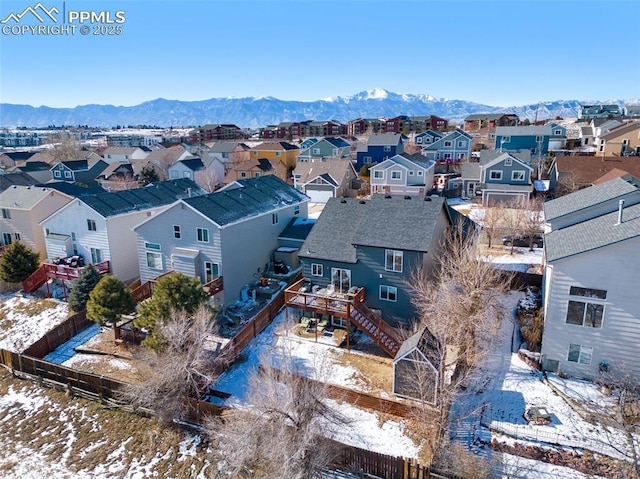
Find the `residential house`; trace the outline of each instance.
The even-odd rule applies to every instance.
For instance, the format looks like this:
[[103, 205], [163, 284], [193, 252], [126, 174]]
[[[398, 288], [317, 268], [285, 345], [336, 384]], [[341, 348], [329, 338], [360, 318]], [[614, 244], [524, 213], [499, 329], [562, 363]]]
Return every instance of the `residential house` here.
[[165, 148], [152, 151], [142, 160], [133, 160], [134, 170], [139, 174], [143, 167], [151, 164], [155, 166], [154, 171], [155, 169], [161, 179], [169, 179], [169, 168], [177, 162], [186, 159], [196, 157], [181, 145], [176, 145], [169, 148]]
[[514, 126], [496, 128], [495, 139], [496, 150], [520, 150], [529, 149], [533, 156], [545, 157], [549, 151], [564, 149], [566, 142], [566, 127], [554, 123], [546, 125]]
[[243, 162], [249, 159], [249, 152], [250, 148], [245, 144], [240, 142], [217, 141], [207, 149], [207, 153], [214, 157], [219, 158], [225, 167], [225, 171], [229, 169], [231, 164], [234, 163]]
[[97, 184], [97, 178], [106, 168], [108, 163], [101, 159], [99, 160], [80, 160], [62, 161], [57, 163], [50, 169], [53, 181], [63, 181], [75, 183], [80, 183], [85, 185], [94, 186]]
[[553, 161], [549, 173], [550, 188], [557, 196], [563, 192], [559, 190], [577, 190], [594, 184], [598, 179], [614, 170], [617, 170], [632, 174], [637, 177], [640, 177], [640, 162], [637, 157], [632, 157], [612, 156], [608, 157], [586, 156], [556, 156]]
[[409, 154], [405, 152], [392, 157], [372, 166], [369, 171], [370, 175], [371, 192], [381, 194], [411, 195], [424, 197], [434, 186], [434, 178], [435, 160], [429, 160], [419, 153]]
[[640, 120], [633, 120], [616, 127], [601, 135], [597, 145], [596, 156], [604, 157], [607, 156], [640, 156]]
[[271, 261], [273, 252], [278, 248], [278, 237], [294, 217], [307, 217], [307, 204], [309, 200], [305, 195], [276, 177], [272, 175], [237, 181], [213, 193], [189, 198], [182, 198], [160, 214], [143, 221], [134, 228], [137, 239], [139, 264], [141, 281], [149, 281], [168, 271], [176, 271], [198, 278], [204, 284], [223, 276], [224, 286], [215, 299], [219, 307], [229, 306], [241, 297], [241, 290], [253, 280], [256, 272], [264, 271]]
[[299, 149], [296, 145], [283, 141], [278, 142], [264, 142], [249, 149], [250, 159], [254, 160], [265, 159], [271, 160], [273, 162], [280, 161], [288, 171], [292, 171], [296, 165], [296, 157], [299, 153]]
[[120, 162], [130, 162], [133, 160], [141, 160], [147, 157], [151, 153], [146, 148], [144, 149], [140, 147], [126, 146], [109, 146], [101, 153], [104, 159], [107, 163]]
[[421, 153], [430, 160], [444, 160], [450, 162], [456, 162], [470, 158], [472, 146], [472, 136], [460, 129], [455, 130], [429, 144], [423, 144], [421, 148]]
[[613, 117], [621, 115], [620, 107], [616, 104], [600, 104], [596, 105], [580, 105], [579, 119], [583, 121], [591, 120], [597, 118], [606, 118]]
[[25, 164], [34, 154], [34, 152], [0, 152], [0, 169], [6, 169]]
[[404, 145], [407, 138], [403, 135], [399, 133], [384, 133], [382, 134], [372, 134], [367, 140], [366, 144], [359, 144], [356, 156], [356, 168], [359, 172], [364, 164], [369, 165], [379, 163], [393, 156], [404, 152]]
[[1, 192], [14, 185], [20, 185], [27, 186], [36, 184], [38, 182], [28, 174], [23, 172], [10, 172], [12, 173], [0, 174], [0, 192]]
[[0, 230], [2, 237], [2, 244], [7, 245], [15, 241], [20, 241], [38, 254], [41, 259], [46, 257], [46, 250], [44, 232], [39, 222], [72, 200], [72, 197], [54, 189], [43, 187], [14, 185], [0, 193], [0, 207], [1, 211]]
[[425, 145], [429, 145], [442, 138], [444, 134], [434, 130], [430, 129], [418, 134], [414, 136], [414, 142], [417, 146], [421, 147]]
[[[334, 198], [329, 200], [298, 254], [306, 280], [312, 284], [344, 295], [355, 293], [364, 299], [365, 305], [392, 327], [408, 326], [417, 320], [417, 312], [411, 301], [410, 277], [417, 267], [423, 267], [428, 275], [433, 272], [443, 239], [450, 222], [444, 198], [430, 198], [420, 199], [409, 196], [374, 195], [371, 200], [345, 199]], [[348, 320], [360, 325], [352, 310], [349, 316], [334, 314], [331, 319], [334, 325], [346, 327]], [[292, 298], [288, 306], [295, 307], [296, 298]], [[397, 347], [390, 347], [391, 351], [397, 352]]]
[[541, 354], [543, 369], [592, 380], [601, 379], [603, 373], [640, 378], [640, 363], [637, 359], [640, 340], [640, 313], [637, 296], [637, 272], [640, 267], [640, 181], [630, 175], [581, 190], [545, 203], [545, 215], [551, 229], [545, 236], [545, 264], [543, 298], [545, 315]]
[[637, 105], [624, 105], [623, 108], [623, 115], [626, 117], [632, 118], [636, 118], [640, 117], [640, 105], [636, 104]]
[[187, 178], [192, 180], [205, 190], [209, 192], [215, 190], [217, 186], [223, 182], [225, 177], [225, 168], [221, 161], [217, 158], [210, 158], [206, 161], [200, 158], [187, 158], [176, 162], [168, 168], [169, 179]]
[[491, 114], [482, 113], [478, 114], [474, 114], [467, 116], [464, 120], [464, 130], [468, 132], [476, 132], [484, 129], [495, 130], [496, 127], [501, 126], [516, 126], [519, 122], [519, 118], [516, 114], [508, 113], [499, 113]]
[[472, 198], [477, 195], [482, 195], [482, 201], [484, 205], [500, 202], [508, 202], [516, 198], [523, 198], [528, 199], [533, 191], [531, 175], [533, 169], [529, 164], [530, 153], [526, 151], [522, 152], [502, 152], [491, 150], [482, 150], [479, 162], [463, 162], [461, 177], [451, 180], [457, 186], [462, 187], [462, 194]]
[[289, 174], [283, 163], [279, 161], [273, 161], [264, 158], [260, 159], [250, 159], [244, 162], [232, 164], [223, 181], [223, 184], [229, 184], [239, 180], [264, 176], [274, 175], [284, 181], [288, 181]]
[[118, 191], [128, 189], [136, 188], [140, 186], [135, 175], [133, 164], [129, 162], [113, 162], [108, 165], [96, 179], [99, 185], [106, 191]]
[[205, 193], [192, 181], [185, 178], [171, 181], [160, 182], [141, 188], [83, 196], [78, 198], [62, 207], [40, 222], [47, 233], [45, 238], [48, 262], [52, 262], [54, 258], [81, 255], [87, 263], [98, 263], [109, 260], [111, 272], [123, 281], [128, 282], [139, 278], [137, 251], [132, 246], [136, 244], [136, 236], [132, 228], [144, 220], [157, 214], [177, 199]]
[[51, 180], [51, 165], [45, 162], [41, 161], [34, 161], [30, 160], [19, 166], [14, 167], [12, 171], [17, 171], [25, 173], [36, 180], [36, 182], [41, 183], [45, 183]]
[[622, 124], [622, 122], [614, 119], [593, 119], [588, 125], [580, 127], [580, 132], [579, 136], [580, 140], [580, 144], [583, 148], [580, 151], [594, 153], [600, 143], [600, 137], [612, 129]]
[[325, 137], [315, 142], [303, 149], [302, 147], [298, 150], [297, 159], [297, 163], [304, 162], [322, 161], [327, 159], [342, 160], [344, 159], [351, 160], [350, 149], [350, 144], [341, 138], [333, 137]]
[[343, 197], [347, 196], [352, 188], [352, 183], [357, 177], [352, 161], [338, 160], [327, 160], [325, 161], [303, 162], [298, 163], [293, 173], [294, 185], [297, 189], [309, 196], [311, 202], [316, 203], [326, 203], [329, 198]]

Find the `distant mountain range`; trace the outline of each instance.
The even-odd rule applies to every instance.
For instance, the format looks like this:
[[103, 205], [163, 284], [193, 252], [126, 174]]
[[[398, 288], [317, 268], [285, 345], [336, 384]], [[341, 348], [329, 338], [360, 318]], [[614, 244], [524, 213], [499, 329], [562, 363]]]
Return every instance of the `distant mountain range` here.
[[[273, 97], [215, 98], [199, 101], [186, 101], [158, 99], [131, 106], [98, 105], [94, 104], [67, 108], [38, 107], [0, 103], [0, 127], [45, 127], [51, 125], [86, 125], [98, 127], [112, 127], [118, 125], [194, 126], [207, 124], [230, 123], [243, 127], [255, 128], [284, 121], [317, 120], [335, 119], [343, 122], [360, 117], [372, 118], [402, 115], [419, 116], [431, 114], [458, 121], [473, 113], [515, 112], [521, 119], [540, 119], [577, 117], [580, 104], [604, 103], [599, 101], [558, 100], [529, 105], [502, 108], [461, 100], [451, 100], [423, 94], [399, 94], [378, 88], [348, 96], [327, 98], [309, 102], [281, 100]], [[636, 103], [639, 99], [629, 100], [607, 100], [606, 103]]]

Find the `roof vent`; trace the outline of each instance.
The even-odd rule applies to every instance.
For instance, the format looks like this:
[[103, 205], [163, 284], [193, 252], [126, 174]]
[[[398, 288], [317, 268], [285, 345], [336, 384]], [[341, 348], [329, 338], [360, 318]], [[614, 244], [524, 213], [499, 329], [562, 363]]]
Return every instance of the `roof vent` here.
[[432, 201], [432, 200], [431, 198], [427, 196], [427, 197], [424, 198], [424, 201]]
[[367, 202], [364, 200], [360, 200], [359, 202], [360, 204], [364, 204]]
[[339, 202], [344, 203], [346, 204], [347, 203], [346, 199], [341, 199], [342, 200]]
[[623, 200], [619, 200], [619, 205], [618, 214], [617, 225], [622, 224], [623, 220], [623, 210], [625, 201]]
[[391, 197], [391, 195], [385, 195], [385, 198], [390, 199]]
[[404, 197], [405, 200], [410, 200], [411, 198], [411, 196], [407, 195], [405, 196]]

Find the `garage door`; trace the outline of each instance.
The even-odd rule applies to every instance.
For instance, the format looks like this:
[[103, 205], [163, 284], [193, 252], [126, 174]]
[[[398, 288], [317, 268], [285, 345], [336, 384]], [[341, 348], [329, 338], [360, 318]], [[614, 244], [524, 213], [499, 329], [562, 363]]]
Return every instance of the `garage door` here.
[[333, 197], [333, 191], [321, 190], [317, 190], [307, 189], [306, 194], [311, 198], [310, 203], [326, 203], [329, 199]]
[[501, 203], [505, 204], [505, 205], [517, 198], [527, 197], [521, 194], [509, 194], [503, 193], [485, 192], [484, 197], [485, 199], [484, 204], [487, 206], [496, 206]]

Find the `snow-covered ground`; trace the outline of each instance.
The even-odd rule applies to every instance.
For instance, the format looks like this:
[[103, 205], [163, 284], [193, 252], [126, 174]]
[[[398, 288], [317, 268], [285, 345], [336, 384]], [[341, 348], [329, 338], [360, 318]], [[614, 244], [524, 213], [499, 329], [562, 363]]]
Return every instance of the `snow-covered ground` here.
[[0, 348], [16, 352], [21, 352], [33, 344], [56, 326], [65, 321], [68, 316], [68, 304], [51, 298], [44, 300], [27, 296], [23, 297], [12, 294], [7, 294], [0, 297]]
[[[238, 363], [216, 381], [215, 389], [232, 394], [231, 398], [227, 400], [226, 405], [236, 407], [251, 407], [247, 395], [247, 376], [257, 369], [261, 357], [266, 353], [272, 358], [279, 356], [288, 361], [291, 357], [298, 369], [309, 377], [330, 382], [341, 386], [358, 390], [363, 384], [357, 379], [361, 374], [354, 368], [335, 361], [336, 356], [345, 352], [329, 344], [300, 339], [291, 334], [286, 335], [285, 315], [283, 311], [265, 331], [251, 342], [244, 351], [244, 361]], [[335, 408], [350, 421], [333, 439], [358, 447], [386, 454], [407, 457], [418, 457], [419, 447], [405, 433], [405, 421], [383, 418], [377, 413], [363, 410], [346, 403], [332, 402]]]

